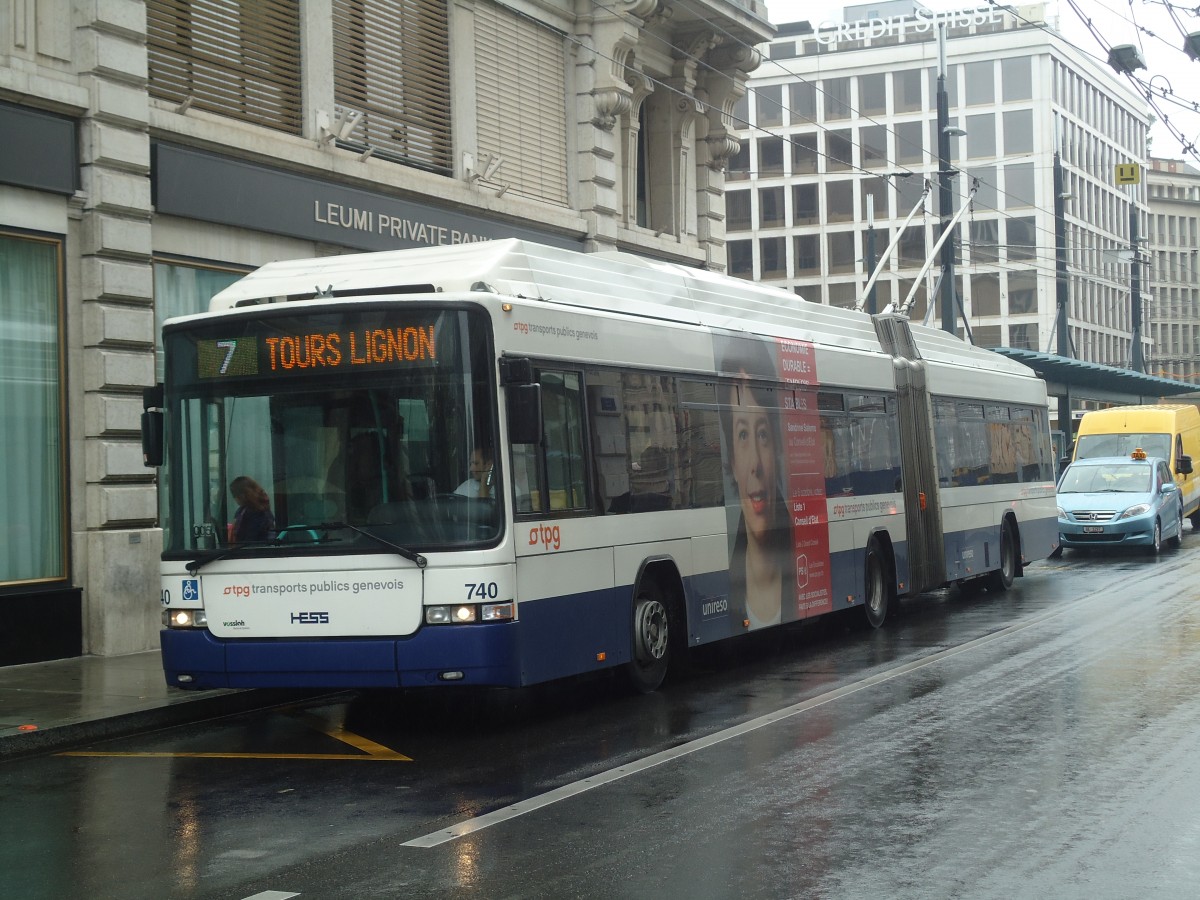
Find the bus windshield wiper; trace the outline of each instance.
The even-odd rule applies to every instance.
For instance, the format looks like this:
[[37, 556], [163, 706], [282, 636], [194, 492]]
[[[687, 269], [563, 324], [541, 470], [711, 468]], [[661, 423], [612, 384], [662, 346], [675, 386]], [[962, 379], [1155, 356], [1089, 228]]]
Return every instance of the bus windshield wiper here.
[[187, 569], [190, 575], [195, 577], [200, 568], [214, 561], [231, 556], [236, 555], [244, 550], [255, 549], [276, 545], [278, 540], [268, 541], [250, 541], [231, 544], [222, 549], [215, 551], [203, 556], [199, 556], [187, 564]]
[[308, 528], [319, 531], [336, 530], [349, 530], [367, 537], [384, 546], [388, 547], [402, 557], [414, 563], [421, 569], [425, 568], [428, 560], [422, 555], [385, 539], [371, 532], [345, 522], [332, 522], [308, 526], [291, 526], [295, 528]]

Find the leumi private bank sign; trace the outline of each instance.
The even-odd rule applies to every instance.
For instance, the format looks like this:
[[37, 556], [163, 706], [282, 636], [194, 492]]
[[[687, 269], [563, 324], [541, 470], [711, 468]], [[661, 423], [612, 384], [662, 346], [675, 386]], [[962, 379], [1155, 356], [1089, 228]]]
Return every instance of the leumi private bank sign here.
[[932, 34], [939, 25], [947, 28], [996, 25], [1003, 23], [1000, 9], [993, 7], [955, 11], [933, 11], [918, 6], [914, 13], [887, 17], [862, 19], [844, 23], [824, 22], [818, 24], [814, 36], [818, 42], [828, 46], [835, 46], [838, 42]]

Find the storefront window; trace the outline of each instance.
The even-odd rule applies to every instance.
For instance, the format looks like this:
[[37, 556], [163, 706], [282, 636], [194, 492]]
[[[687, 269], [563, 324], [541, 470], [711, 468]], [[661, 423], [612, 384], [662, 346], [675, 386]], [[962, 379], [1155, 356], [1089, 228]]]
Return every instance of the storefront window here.
[[62, 579], [66, 577], [63, 412], [60, 325], [60, 242], [0, 234], [0, 407], [5, 413], [0, 435], [0, 456], [4, 461], [4, 472], [0, 479], [0, 584]]

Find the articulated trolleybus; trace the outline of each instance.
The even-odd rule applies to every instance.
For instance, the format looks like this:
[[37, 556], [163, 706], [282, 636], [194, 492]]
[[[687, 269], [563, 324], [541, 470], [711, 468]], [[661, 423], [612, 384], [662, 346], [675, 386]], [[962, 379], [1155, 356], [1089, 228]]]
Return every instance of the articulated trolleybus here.
[[1057, 528], [1045, 389], [1028, 368], [907, 320], [810, 304], [785, 291], [624, 254], [587, 254], [505, 239], [488, 243], [271, 263], [217, 294], [208, 312], [164, 324], [165, 384], [148, 391], [142, 430], [148, 464], [163, 465], [162, 657], [168, 683], [180, 687], [526, 685], [611, 667], [621, 669], [639, 691], [657, 689], [672, 662], [693, 647], [855, 606], [877, 628], [899, 597], [970, 579], [1004, 591], [1027, 563], [1056, 549]]

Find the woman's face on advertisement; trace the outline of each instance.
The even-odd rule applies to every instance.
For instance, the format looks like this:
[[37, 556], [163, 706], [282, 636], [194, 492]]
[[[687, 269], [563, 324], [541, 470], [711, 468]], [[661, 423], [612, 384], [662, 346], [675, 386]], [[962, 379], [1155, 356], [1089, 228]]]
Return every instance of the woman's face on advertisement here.
[[760, 541], [765, 539], [774, 519], [776, 468], [776, 451], [774, 435], [767, 410], [755, 405], [756, 401], [749, 387], [744, 382], [732, 398], [732, 474], [737, 486], [748, 535]]

